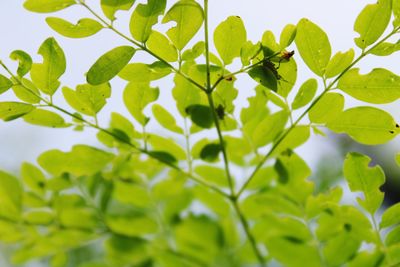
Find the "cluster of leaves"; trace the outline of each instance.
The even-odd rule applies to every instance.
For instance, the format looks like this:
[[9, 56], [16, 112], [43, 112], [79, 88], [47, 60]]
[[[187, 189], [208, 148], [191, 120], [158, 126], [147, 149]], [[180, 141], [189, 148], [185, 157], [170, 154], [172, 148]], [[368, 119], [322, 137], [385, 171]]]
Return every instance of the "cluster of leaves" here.
[[[0, 240], [16, 248], [12, 260], [16, 264], [39, 258], [48, 260], [51, 266], [107, 267], [120, 266], [264, 266], [272, 260], [286, 266], [338, 266], [359, 267], [398, 266], [400, 262], [400, 204], [394, 205], [378, 216], [384, 195], [379, 189], [386, 179], [380, 167], [370, 167], [370, 158], [358, 153], [348, 153], [344, 163], [344, 175], [352, 192], [360, 193], [357, 207], [342, 203], [342, 189], [336, 186], [325, 192], [317, 192], [309, 177], [312, 171], [294, 150], [308, 140], [312, 134], [324, 135], [325, 127], [336, 133], [345, 133], [359, 143], [373, 145], [386, 143], [400, 133], [400, 128], [390, 114], [374, 106], [359, 106], [345, 109], [344, 93], [365, 103], [383, 104], [400, 99], [400, 77], [381, 67], [363, 75], [353, 66], [367, 55], [388, 56], [400, 49], [400, 44], [389, 41], [400, 32], [400, 0], [383, 0], [367, 5], [357, 17], [354, 28], [359, 35], [355, 40], [359, 55], [352, 49], [332, 55], [329, 39], [320, 27], [307, 19], [301, 19], [297, 25], [288, 24], [283, 30], [278, 42], [271, 31], [266, 31], [258, 43], [248, 42], [244, 24], [240, 17], [230, 16], [215, 29], [213, 39], [217, 54], [209, 52], [208, 1], [180, 0], [169, 6], [166, 0], [148, 0], [146, 4], [135, 4], [133, 0], [101, 0], [102, 16], [82, 0], [25, 0], [24, 7], [32, 12], [51, 13], [76, 5], [86, 9], [93, 18], [83, 18], [75, 24], [57, 17], [49, 17], [45, 20], [54, 31], [69, 38], [85, 38], [107, 29], [130, 44], [117, 47], [103, 54], [86, 73], [87, 83], [71, 88], [64, 86], [61, 91], [69, 108], [52, 100], [61, 85], [59, 80], [66, 70], [66, 56], [54, 37], [45, 40], [38, 50], [44, 61], [35, 64], [28, 53], [17, 49], [9, 56], [20, 64], [15, 72], [0, 61], [6, 75], [0, 75], [0, 93], [12, 90], [18, 101], [0, 101], [0, 118], [5, 121], [21, 118], [28, 123], [53, 128], [73, 127], [78, 131], [94, 127], [105, 149], [76, 144], [69, 152], [50, 150], [39, 156], [37, 164], [23, 163], [19, 177], [0, 171]], [[111, 81], [116, 75], [128, 82], [122, 96], [132, 119], [115, 112], [111, 114], [108, 128], [100, 126], [97, 117], [111, 95]], [[248, 106], [235, 110], [235, 100], [239, 94], [234, 84], [238, 76], [246, 73], [256, 82], [255, 95], [248, 99]], [[160, 89], [152, 86], [153, 81], [172, 76], [175, 85], [171, 92], [175, 101], [176, 111], [157, 102]], [[289, 48], [293, 42], [303, 61], [321, 81], [311, 77], [293, 91], [297, 77], [297, 64]], [[132, 10], [129, 37], [113, 26], [116, 12]], [[149, 132], [146, 127], [152, 118], [172, 137]], [[134, 54], [149, 53], [155, 60], [152, 64], [134, 62]], [[161, 23], [175, 22], [165, 33], [153, 30], [161, 18]], [[204, 32], [204, 39], [186, 48], [201, 28]], [[91, 251], [83, 261], [72, 257], [79, 250]], [[238, 70], [228, 70], [238, 58], [243, 66]], [[386, 30], [392, 21], [393, 29]]]

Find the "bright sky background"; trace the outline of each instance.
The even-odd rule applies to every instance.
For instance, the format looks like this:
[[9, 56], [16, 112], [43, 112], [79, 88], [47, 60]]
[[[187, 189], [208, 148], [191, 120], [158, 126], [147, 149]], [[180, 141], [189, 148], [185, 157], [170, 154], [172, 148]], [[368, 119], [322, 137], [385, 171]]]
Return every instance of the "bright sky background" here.
[[[346, 0], [227, 0], [210, 0], [210, 28], [211, 34], [216, 25], [230, 15], [240, 15], [244, 21], [248, 31], [248, 38], [253, 41], [259, 41], [264, 30], [272, 30], [278, 37], [283, 27], [289, 23], [296, 24], [299, 19], [306, 17], [317, 24], [325, 30], [330, 38], [333, 52], [344, 51], [355, 46], [352, 39], [357, 36], [353, 31], [353, 24], [357, 15], [366, 4], [376, 2], [363, 0], [352, 1]], [[41, 43], [49, 36], [54, 36], [62, 46], [67, 56], [67, 72], [62, 78], [63, 85], [74, 86], [85, 81], [84, 74], [98, 57], [108, 50], [118, 45], [127, 44], [110, 32], [104, 31], [90, 38], [84, 39], [68, 39], [59, 35], [51, 30], [44, 21], [46, 15], [31, 13], [23, 9], [21, 0], [0, 0], [0, 59], [13, 68], [16, 64], [8, 59], [9, 53], [16, 49], [22, 49], [34, 56], [34, 61], [41, 61], [36, 52]], [[17, 171], [21, 162], [26, 160], [34, 161], [39, 154], [46, 150], [56, 148], [67, 150], [74, 144], [79, 143], [97, 144], [94, 138], [95, 132], [91, 131], [80, 132], [76, 133], [69, 129], [50, 129], [26, 124], [20, 120], [6, 123], [0, 120], [0, 169], [11, 171]], [[400, 75], [400, 58], [398, 54], [389, 59], [373, 57], [365, 60], [359, 65], [364, 73], [374, 67], [386, 67]], [[112, 111], [116, 110], [127, 115], [120, 96], [123, 89], [124, 83], [118, 80], [113, 82], [113, 98], [110, 103], [102, 112], [101, 121], [104, 126], [107, 122], [108, 114]], [[326, 140], [317, 137], [314, 142], [302, 147], [302, 154], [309, 162], [313, 162], [321, 152], [321, 144], [327, 144]], [[79, 18], [90, 17], [89, 13], [81, 7], [72, 7], [66, 10], [48, 16], [59, 16], [75, 22]], [[237, 86], [241, 91], [239, 102], [244, 100], [252, 91], [254, 84], [246, 80], [239, 80]], [[297, 89], [300, 83], [313, 75], [305, 69], [298, 55], [295, 56], [299, 65], [299, 75]], [[130, 13], [124, 12], [117, 13], [121, 18], [115, 25], [128, 34], [126, 23]], [[171, 99], [168, 95], [172, 87], [171, 83], [158, 84], [166, 97], [163, 103], [170, 104]], [[400, 109], [391, 105], [390, 109], [397, 120], [400, 121]], [[87, 0], [87, 5], [96, 6], [99, 1], [95, 0]], [[0, 102], [10, 98], [11, 94], [0, 95]], [[330, 147], [324, 145], [322, 150]]]

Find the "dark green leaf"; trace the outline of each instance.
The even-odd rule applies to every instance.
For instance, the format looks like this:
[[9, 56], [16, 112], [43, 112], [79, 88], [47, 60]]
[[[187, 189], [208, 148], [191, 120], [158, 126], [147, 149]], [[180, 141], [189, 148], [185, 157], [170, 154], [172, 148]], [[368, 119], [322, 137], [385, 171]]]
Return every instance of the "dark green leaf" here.
[[212, 144], [208, 144], [203, 147], [200, 152], [200, 158], [205, 161], [212, 162], [216, 161], [218, 158], [221, 151], [221, 146], [220, 144], [216, 144], [210, 143]]
[[208, 106], [200, 105], [191, 105], [186, 108], [186, 113], [190, 115], [191, 120], [197, 125], [203, 128], [211, 128], [214, 124], [212, 111]]

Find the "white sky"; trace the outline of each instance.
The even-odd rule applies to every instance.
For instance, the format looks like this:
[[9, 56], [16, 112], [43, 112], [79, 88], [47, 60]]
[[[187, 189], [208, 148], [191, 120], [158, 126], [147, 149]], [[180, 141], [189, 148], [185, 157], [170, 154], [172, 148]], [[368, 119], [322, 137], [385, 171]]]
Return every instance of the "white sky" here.
[[[300, 18], [306, 17], [319, 25], [326, 31], [332, 44], [333, 53], [354, 47], [353, 38], [357, 36], [353, 31], [353, 23], [359, 12], [367, 4], [375, 1], [323, 0], [224, 0], [210, 0], [210, 28], [211, 34], [216, 25], [230, 15], [240, 15], [244, 21], [248, 31], [248, 38], [253, 41], [259, 40], [265, 30], [272, 30], [278, 37], [283, 27], [289, 23], [296, 24]], [[104, 31], [90, 38], [84, 39], [68, 39], [58, 35], [49, 28], [44, 20], [47, 15], [31, 13], [23, 9], [21, 0], [0, 0], [0, 58], [9, 65], [15, 67], [15, 63], [8, 59], [9, 53], [15, 49], [23, 49], [32, 55], [37, 62], [42, 59], [36, 55], [37, 49], [47, 37], [52, 36], [56, 37], [66, 53], [68, 61], [67, 73], [62, 77], [63, 85], [74, 86], [85, 81], [84, 74], [98, 57], [108, 50], [118, 45], [127, 44], [122, 40], [117, 38], [110, 32]], [[34, 161], [39, 154], [48, 149], [58, 148], [66, 150], [76, 143], [95, 143], [94, 132], [76, 133], [69, 129], [50, 129], [29, 125], [19, 120], [6, 123], [0, 121], [0, 169], [15, 170], [23, 160]], [[108, 113], [115, 110], [127, 115], [120, 96], [124, 85], [121, 81], [113, 81], [113, 98], [110, 103], [102, 112], [101, 120], [103, 125], [107, 124]], [[387, 66], [395, 72], [400, 74], [399, 61], [399, 56], [393, 56], [390, 60], [385, 58], [373, 58], [365, 60], [359, 65], [366, 71], [373, 67], [382, 67]], [[73, 21], [85, 17], [90, 17], [89, 13], [81, 7], [72, 7], [58, 13], [49, 14], [48, 16], [59, 16]], [[249, 87], [249, 80], [239, 80], [237, 87], [241, 90], [241, 100], [252, 93], [253, 83]], [[313, 75], [305, 69], [298, 55], [296, 56], [299, 67], [298, 85]], [[167, 104], [171, 103], [170, 90], [173, 85], [169, 82], [159, 84]], [[128, 34], [126, 22], [129, 18], [129, 12], [119, 12], [120, 18], [116, 25]], [[313, 145], [307, 145], [304, 149], [306, 159], [312, 162], [319, 154], [309, 152]], [[88, 5], [96, 6], [99, 1], [87, 0]], [[0, 101], [4, 101], [11, 94], [4, 94], [0, 96]], [[400, 112], [398, 108], [394, 112], [396, 118], [400, 121]]]

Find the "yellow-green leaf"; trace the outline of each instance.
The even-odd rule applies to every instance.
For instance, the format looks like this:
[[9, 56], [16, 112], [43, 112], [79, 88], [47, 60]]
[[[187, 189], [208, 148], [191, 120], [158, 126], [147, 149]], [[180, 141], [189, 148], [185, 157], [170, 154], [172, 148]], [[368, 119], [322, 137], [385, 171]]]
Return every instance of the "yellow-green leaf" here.
[[364, 49], [375, 42], [382, 35], [386, 28], [390, 20], [391, 12], [392, 0], [380, 0], [373, 4], [368, 4], [361, 12], [357, 18], [354, 25], [354, 29], [360, 36], [355, 39], [355, 43], [359, 48]]
[[190, 41], [200, 28], [203, 22], [204, 16], [202, 7], [194, 0], [180, 0], [171, 7], [165, 15], [161, 23], [166, 23], [172, 21], [176, 22], [176, 26], [170, 28], [167, 32], [168, 36], [178, 50], [182, 50], [186, 45]]
[[25, 8], [30, 11], [40, 13], [49, 13], [58, 11], [66, 8], [77, 3], [75, 0], [26, 0], [24, 3], [24, 8]]
[[34, 110], [36, 108], [35, 107], [29, 104], [22, 103], [18, 102], [0, 102], [0, 119], [4, 120], [5, 121], [10, 121], [18, 118]]
[[23, 77], [25, 75], [31, 70], [32, 64], [32, 59], [30, 55], [25, 52], [21, 50], [15, 50], [10, 54], [10, 58], [13, 60], [19, 61], [19, 65], [17, 71], [17, 75], [18, 73], [19, 77]]
[[377, 104], [383, 104], [393, 102], [400, 98], [400, 77], [393, 73], [385, 69], [379, 68], [373, 69], [370, 73], [363, 75], [359, 74], [359, 69], [355, 68], [345, 73], [339, 80], [337, 87], [348, 94], [357, 99], [365, 102]]
[[178, 55], [177, 50], [175, 47], [169, 40], [166, 36], [161, 33], [156, 31], [152, 31], [146, 44], [149, 49], [154, 53], [163, 59], [168, 62], [174, 62], [178, 60]]
[[362, 106], [348, 109], [337, 115], [337, 117], [327, 123], [328, 128], [337, 133], [346, 133], [356, 141], [363, 144], [372, 145], [382, 144], [387, 142], [394, 138], [400, 131], [398, 126], [390, 114], [380, 109], [372, 107]]
[[354, 152], [347, 154], [343, 167], [344, 175], [352, 192], [360, 191], [364, 193], [364, 198], [359, 198], [357, 199], [361, 206], [363, 206], [369, 213], [374, 214], [382, 204], [384, 195], [380, 190], [380, 187], [384, 184], [385, 180], [385, 176], [383, 170], [379, 166], [369, 167], [371, 159], [368, 157], [359, 153]]
[[343, 111], [345, 101], [343, 96], [338, 93], [327, 93], [321, 97], [318, 101], [310, 110], [308, 114], [311, 122], [316, 123], [326, 123], [335, 118], [339, 114]]
[[346, 52], [342, 53], [343, 52], [337, 52], [330, 60], [328, 64], [325, 72], [325, 76], [326, 78], [330, 78], [334, 77], [338, 75], [346, 69], [352, 62], [354, 58], [354, 51], [355, 50], [351, 49]]
[[230, 16], [224, 21], [218, 25], [214, 32], [214, 43], [217, 50], [219, 54], [225, 65], [229, 65], [235, 58], [240, 56], [240, 50], [247, 40], [247, 36], [245, 27], [241, 18], [237, 16]]
[[61, 128], [70, 126], [65, 122], [65, 121], [63, 117], [54, 112], [42, 109], [35, 109], [23, 117], [24, 121], [31, 124], [36, 125], [54, 128]]
[[312, 78], [310, 78], [302, 84], [298, 91], [292, 104], [292, 109], [298, 109], [305, 106], [306, 105], [313, 99], [318, 88], [318, 84], [316, 79]]
[[380, 226], [381, 229], [384, 228], [388, 227], [393, 226], [400, 223], [400, 203], [398, 203], [386, 209], [384, 213], [382, 215]]
[[130, 46], [121, 46], [113, 49], [109, 51], [100, 57], [92, 66], [89, 70], [87, 74], [87, 83], [94, 85], [99, 85], [103, 83], [107, 82], [116, 76], [129, 62], [135, 53], [136, 50]]
[[100, 23], [95, 20], [87, 18], [82, 19], [78, 20], [76, 24], [73, 24], [63, 19], [55, 17], [49, 17], [45, 19], [47, 23], [54, 31], [66, 37], [73, 38], [84, 38], [95, 34], [100, 31], [104, 27]]
[[331, 48], [329, 40], [325, 32], [318, 26], [312, 22], [307, 19], [301, 19], [297, 26], [297, 31], [295, 41], [300, 54], [302, 58], [306, 64], [315, 74], [319, 76], [323, 76], [330, 59], [331, 55]]
[[160, 105], [156, 104], [152, 105], [152, 110], [154, 117], [158, 122], [158, 123], [166, 129], [179, 134], [183, 134], [184, 133], [182, 128], [178, 126], [174, 117], [171, 113]]
[[107, 18], [114, 22], [115, 18], [116, 20], [115, 13], [120, 10], [124, 10], [126, 11], [128, 10], [132, 7], [135, 2], [135, 0], [101, 0], [101, 7], [103, 11]]
[[54, 94], [60, 85], [59, 79], [66, 69], [66, 61], [64, 53], [62, 49], [58, 44], [54, 38], [48, 38], [41, 46], [38, 52], [43, 58], [43, 63], [33, 63], [31, 71], [31, 77], [33, 82], [41, 91], [50, 96]]

